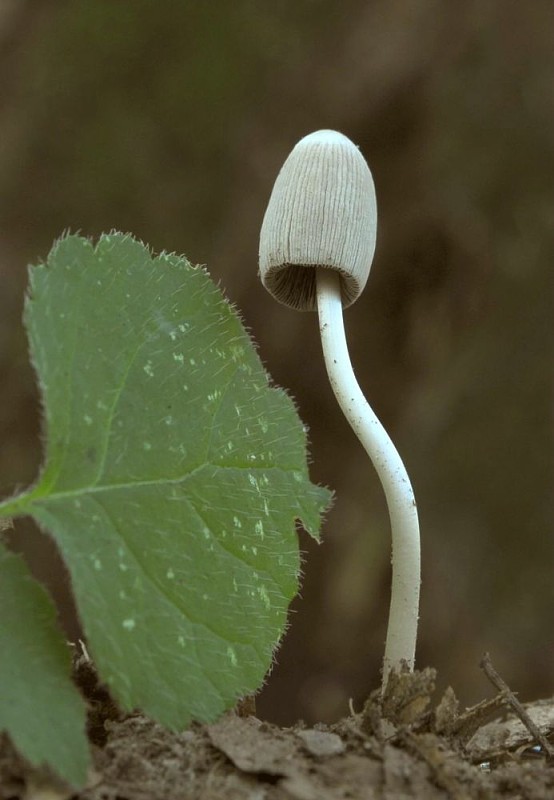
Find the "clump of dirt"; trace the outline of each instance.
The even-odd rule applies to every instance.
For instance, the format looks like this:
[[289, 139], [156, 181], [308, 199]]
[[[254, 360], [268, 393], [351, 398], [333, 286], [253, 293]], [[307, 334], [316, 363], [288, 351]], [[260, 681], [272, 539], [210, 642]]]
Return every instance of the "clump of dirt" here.
[[485, 657], [481, 665], [497, 691], [494, 697], [462, 712], [451, 688], [433, 705], [436, 672], [429, 668], [411, 673], [407, 669], [391, 674], [384, 695], [374, 691], [362, 709], [334, 725], [296, 726], [283, 729], [259, 720], [250, 712], [252, 704], [244, 703], [212, 725], [193, 724], [189, 730], [175, 734], [139, 714], [122, 715], [96, 677], [91, 664], [81, 657], [76, 666], [76, 677], [89, 702], [89, 736], [95, 761], [86, 788], [75, 794], [45, 770], [32, 769], [11, 747], [6, 737], [0, 740], [0, 800], [220, 800], [382, 800], [434, 799], [485, 800], [498, 797], [525, 800], [545, 800], [554, 797], [554, 698], [522, 706]]

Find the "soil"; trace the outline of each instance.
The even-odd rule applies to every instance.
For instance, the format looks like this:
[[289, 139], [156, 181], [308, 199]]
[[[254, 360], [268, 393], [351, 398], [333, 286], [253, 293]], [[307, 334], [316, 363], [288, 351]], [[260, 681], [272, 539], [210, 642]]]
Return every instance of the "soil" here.
[[335, 724], [281, 728], [256, 719], [251, 698], [211, 725], [195, 724], [182, 733], [171, 732], [138, 713], [122, 714], [97, 680], [92, 666], [83, 656], [76, 662], [76, 679], [89, 703], [88, 731], [95, 762], [85, 789], [76, 793], [58, 782], [48, 770], [32, 768], [14, 750], [6, 737], [0, 738], [0, 800], [243, 800], [382, 800], [435, 799], [476, 800], [501, 797], [522, 800], [548, 800], [554, 795], [554, 698], [521, 706], [485, 656], [482, 666], [496, 689], [494, 697], [462, 712], [451, 688], [436, 703], [432, 702], [436, 675], [433, 669], [391, 675], [385, 695], [374, 692], [361, 710]]

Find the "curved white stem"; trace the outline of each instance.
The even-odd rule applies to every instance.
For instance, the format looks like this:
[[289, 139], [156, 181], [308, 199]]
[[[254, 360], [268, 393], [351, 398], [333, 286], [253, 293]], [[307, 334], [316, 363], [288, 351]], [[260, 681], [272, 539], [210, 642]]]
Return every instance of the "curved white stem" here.
[[317, 273], [317, 299], [321, 337], [328, 376], [337, 401], [376, 469], [384, 489], [391, 521], [392, 537], [392, 585], [390, 610], [383, 669], [383, 688], [386, 684], [390, 668], [399, 666], [404, 659], [412, 670], [414, 665], [418, 618], [420, 579], [420, 537], [416, 503], [410, 481], [401, 458], [382, 425], [368, 404], [358, 384], [353, 371], [346, 342], [342, 310], [340, 275], [333, 270], [318, 268]]

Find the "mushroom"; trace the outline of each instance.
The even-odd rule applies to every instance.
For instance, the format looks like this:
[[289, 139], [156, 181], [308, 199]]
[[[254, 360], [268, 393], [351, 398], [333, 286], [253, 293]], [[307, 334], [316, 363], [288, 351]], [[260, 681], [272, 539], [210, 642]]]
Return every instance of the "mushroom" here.
[[346, 342], [342, 310], [356, 301], [366, 284], [375, 249], [377, 216], [374, 184], [368, 165], [357, 147], [343, 134], [330, 130], [320, 130], [301, 139], [293, 149], [277, 177], [262, 224], [259, 251], [259, 269], [263, 285], [281, 303], [298, 310], [308, 311], [317, 309], [325, 363], [332, 389], [344, 414], [372, 461], [382, 483], [390, 516], [392, 533], [392, 591], [383, 668], [383, 689], [392, 668], [400, 668], [403, 661], [413, 670], [417, 633], [420, 581], [420, 547], [417, 508], [410, 480], [397, 450], [363, 395], [353, 371]]

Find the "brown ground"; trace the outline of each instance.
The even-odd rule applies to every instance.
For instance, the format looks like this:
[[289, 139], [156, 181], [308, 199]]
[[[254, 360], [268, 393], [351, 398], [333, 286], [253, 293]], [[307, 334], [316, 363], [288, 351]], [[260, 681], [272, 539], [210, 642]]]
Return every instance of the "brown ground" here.
[[[310, 728], [301, 723], [291, 728], [279, 728], [246, 714], [247, 703], [210, 726], [196, 724], [182, 733], [170, 732], [140, 714], [120, 715], [105, 691], [97, 683], [90, 666], [81, 661], [77, 666], [77, 678], [89, 702], [89, 731], [95, 762], [86, 789], [76, 794], [57, 784], [49, 773], [31, 768], [13, 751], [6, 738], [0, 739], [0, 800], [219, 800], [334, 800], [342, 797], [357, 800], [403, 800], [407, 798], [477, 800], [499, 797], [526, 800], [545, 800], [554, 797], [554, 748], [547, 739], [554, 731], [554, 698], [521, 707], [488, 662], [482, 664], [490, 680], [501, 689], [490, 699], [461, 713], [453, 691], [449, 688], [436, 704], [431, 703], [436, 671], [429, 669], [394, 677], [382, 702], [376, 691], [361, 710], [331, 726], [321, 725]], [[506, 712], [516, 706], [516, 714]]]

